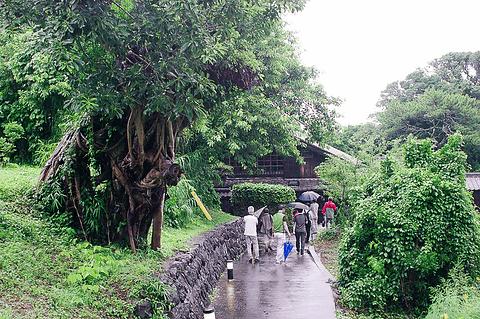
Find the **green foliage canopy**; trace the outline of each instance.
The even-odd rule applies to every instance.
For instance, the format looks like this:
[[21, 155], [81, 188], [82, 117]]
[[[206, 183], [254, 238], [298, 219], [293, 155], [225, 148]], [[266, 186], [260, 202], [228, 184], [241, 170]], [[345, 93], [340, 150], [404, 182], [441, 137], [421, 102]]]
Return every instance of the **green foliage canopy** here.
[[446, 92], [466, 95], [476, 99], [480, 99], [480, 51], [475, 52], [452, 52], [432, 61], [426, 68], [418, 69], [406, 76], [404, 80], [394, 82], [388, 85], [381, 95], [378, 105], [383, 108], [388, 108], [388, 104], [393, 101], [407, 102], [412, 101], [427, 91], [432, 89]]
[[[103, 242], [128, 240], [132, 249], [142, 244], [153, 224], [152, 248], [159, 248], [163, 214], [162, 209], [167, 187], [177, 184], [182, 171], [175, 160], [181, 133], [197, 121], [210, 122], [210, 114], [215, 114], [212, 126], [202, 126], [207, 141], [227, 139], [222, 136], [230, 135], [229, 150], [240, 154], [246, 149], [253, 149], [254, 156], [267, 151], [258, 146], [267, 133], [261, 126], [274, 130], [279, 127], [278, 141], [290, 131], [282, 114], [281, 106], [272, 102], [262, 85], [279, 60], [266, 56], [264, 48], [269, 47], [274, 53], [284, 46], [283, 39], [275, 42], [275, 38], [282, 29], [281, 14], [286, 11], [296, 11], [304, 5], [302, 0], [263, 0], [254, 2], [245, 0], [207, 1], [188, 0], [98, 1], [12, 0], [0, 4], [0, 18], [6, 30], [15, 35], [29, 31], [39, 40], [31, 45], [31, 52], [41, 52], [50, 70], [55, 70], [57, 56], [65, 68], [56, 68], [69, 87], [64, 97], [69, 128], [41, 175], [41, 181], [47, 181], [45, 198], [50, 198], [55, 215], [59, 210], [70, 210], [73, 224], [86, 238]], [[279, 148], [294, 150], [293, 138], [286, 138]], [[30, 81], [24, 86], [31, 89], [36, 82]], [[248, 139], [254, 147], [239, 143]], [[220, 133], [208, 138], [211, 131]], [[316, 104], [324, 111], [324, 104]], [[274, 119], [273, 123], [263, 119]]]
[[453, 52], [434, 60], [425, 68], [417, 70], [409, 75], [403, 80], [389, 84], [382, 94], [378, 105], [384, 110], [376, 115], [377, 119], [380, 124], [379, 131], [387, 141], [398, 139], [405, 140], [410, 133], [419, 138], [431, 138], [436, 142], [436, 146], [440, 147], [445, 143], [448, 136], [456, 132], [461, 132], [465, 139], [465, 150], [468, 156], [468, 162], [475, 169], [480, 168], [480, 137], [478, 130], [480, 123], [480, 65], [480, 52]]
[[68, 56], [65, 49], [59, 44], [49, 46], [44, 43], [44, 34], [27, 27], [12, 31], [4, 28], [0, 29], [0, 123], [14, 122], [21, 126], [25, 133], [25, 141], [17, 146], [17, 154], [22, 161], [28, 161], [32, 160], [32, 154], [41, 142], [49, 139], [58, 134], [61, 116], [65, 100], [70, 96], [72, 89], [69, 78], [76, 70], [77, 65]]
[[381, 129], [389, 140], [400, 138], [404, 138], [410, 134], [420, 138], [429, 138], [435, 141], [437, 147], [440, 147], [446, 143], [448, 136], [456, 132], [461, 132], [464, 137], [465, 145], [465, 150], [469, 156], [468, 161], [474, 167], [480, 166], [480, 132], [478, 129], [480, 126], [480, 101], [462, 94], [443, 92], [445, 91], [430, 90], [410, 102], [403, 102], [395, 101], [390, 103], [384, 112], [379, 113], [377, 117], [381, 124]]
[[283, 155], [299, 157], [296, 135], [320, 143], [325, 142], [331, 135], [335, 126], [335, 115], [334, 108], [340, 101], [327, 95], [321, 86], [316, 83], [316, 71], [301, 65], [294, 43], [290, 34], [284, 30], [283, 25], [279, 24], [273, 27], [269, 35], [256, 43], [255, 52], [258, 58], [261, 72], [261, 81], [248, 92], [234, 91], [220, 104], [214, 105], [206, 118], [201, 120], [184, 134], [186, 142], [179, 151], [186, 154], [199, 150], [204, 156], [204, 162], [214, 166], [222, 165], [226, 159], [232, 159], [245, 168], [252, 168], [257, 158], [273, 152]]

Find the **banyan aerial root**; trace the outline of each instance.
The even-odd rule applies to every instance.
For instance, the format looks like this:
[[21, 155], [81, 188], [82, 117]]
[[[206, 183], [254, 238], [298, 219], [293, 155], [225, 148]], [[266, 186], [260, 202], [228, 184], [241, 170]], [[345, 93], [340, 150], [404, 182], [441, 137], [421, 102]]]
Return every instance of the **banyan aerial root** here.
[[[188, 121], [183, 118], [170, 119], [163, 117], [158, 113], [152, 113], [147, 118], [141, 105], [130, 109], [124, 117], [124, 130], [117, 130], [111, 138], [106, 138], [105, 128], [93, 119], [87, 120], [81, 128], [69, 131], [60, 142], [42, 171], [40, 181], [42, 185], [47, 185], [54, 180], [59, 181], [63, 189], [64, 209], [72, 214], [74, 224], [87, 240], [112, 242], [127, 239], [132, 251], [136, 251], [137, 247], [146, 241], [150, 229], [153, 225], [151, 244], [152, 249], [159, 249], [161, 245], [161, 231], [163, 223], [163, 210], [167, 187], [177, 184], [182, 174], [182, 169], [175, 162], [175, 142], [180, 131], [188, 125]], [[92, 203], [87, 198], [98, 198], [99, 184], [107, 185], [101, 189], [105, 192], [101, 198], [105, 200], [104, 210], [99, 217], [87, 213], [86, 203]], [[85, 224], [93, 224], [88, 218], [98, 218], [96, 229], [86, 229]]]

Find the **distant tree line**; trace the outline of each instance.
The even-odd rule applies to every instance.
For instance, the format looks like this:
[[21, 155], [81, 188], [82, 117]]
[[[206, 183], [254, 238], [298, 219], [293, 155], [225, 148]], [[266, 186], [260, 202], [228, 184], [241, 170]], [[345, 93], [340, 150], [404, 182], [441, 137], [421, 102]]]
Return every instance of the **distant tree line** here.
[[462, 52], [447, 54], [431, 62], [427, 67], [414, 71], [403, 80], [397, 81], [388, 85], [381, 95], [378, 105], [382, 110], [373, 116], [376, 123], [348, 127], [341, 129], [334, 144], [345, 151], [361, 155], [366, 153], [373, 154], [383, 154], [397, 142], [403, 142], [410, 134], [419, 138], [430, 138], [434, 143], [435, 147], [439, 148], [445, 144], [449, 136], [457, 132], [462, 133], [464, 140], [464, 149], [468, 156], [468, 163], [474, 171], [480, 169], [480, 106], [480, 52]]

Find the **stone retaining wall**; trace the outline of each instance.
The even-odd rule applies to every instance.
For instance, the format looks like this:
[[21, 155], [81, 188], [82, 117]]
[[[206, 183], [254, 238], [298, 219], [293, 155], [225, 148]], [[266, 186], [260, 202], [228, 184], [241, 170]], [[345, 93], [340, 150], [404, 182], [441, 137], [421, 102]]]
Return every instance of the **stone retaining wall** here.
[[174, 289], [170, 295], [171, 302], [175, 305], [169, 315], [170, 318], [179, 319], [199, 319], [203, 318], [203, 309], [210, 303], [209, 295], [215, 287], [220, 277], [226, 269], [226, 261], [229, 259], [237, 259], [245, 250], [245, 246], [243, 232], [243, 220], [239, 219], [233, 222], [220, 226], [196, 239], [190, 251], [176, 254], [164, 267], [165, 270], [161, 278], [162, 282], [170, 286]]

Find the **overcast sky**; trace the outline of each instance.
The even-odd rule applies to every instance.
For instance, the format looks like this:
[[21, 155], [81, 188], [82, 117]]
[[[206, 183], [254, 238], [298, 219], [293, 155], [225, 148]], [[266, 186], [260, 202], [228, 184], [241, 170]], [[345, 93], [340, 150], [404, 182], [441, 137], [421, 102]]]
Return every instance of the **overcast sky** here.
[[289, 30], [294, 31], [298, 39], [302, 59], [305, 64], [315, 66], [320, 72], [319, 82], [323, 84], [328, 94], [342, 98], [345, 102], [338, 111], [343, 116], [338, 120], [343, 124], [356, 124], [368, 121], [368, 115], [377, 111], [375, 105], [382, 91], [388, 83], [402, 79], [417, 68], [425, 66], [428, 62], [449, 52], [458, 51], [480, 51], [479, 27], [480, 19], [480, 0], [310, 0], [303, 11], [286, 17]]

